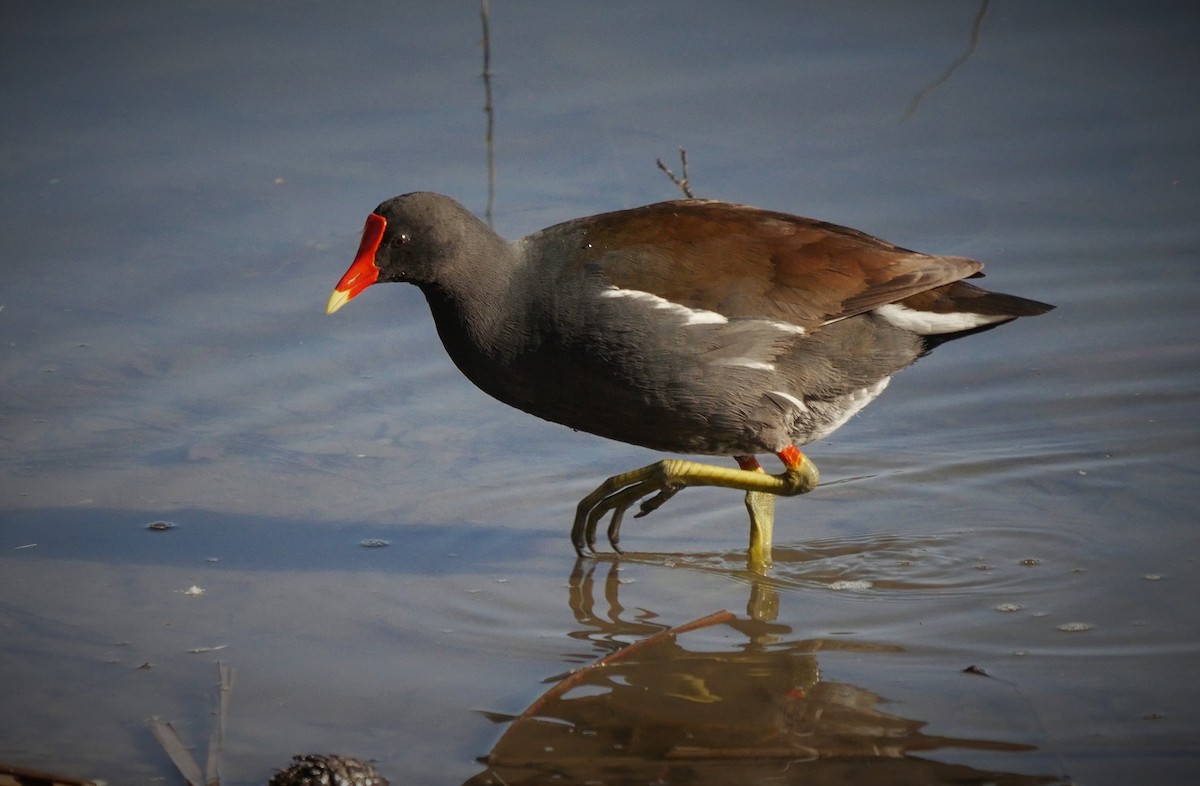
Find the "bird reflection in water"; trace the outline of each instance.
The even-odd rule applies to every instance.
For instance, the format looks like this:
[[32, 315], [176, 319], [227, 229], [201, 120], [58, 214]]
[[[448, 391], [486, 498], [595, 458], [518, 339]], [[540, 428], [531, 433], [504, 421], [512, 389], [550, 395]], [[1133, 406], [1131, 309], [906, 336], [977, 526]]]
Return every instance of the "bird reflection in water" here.
[[[510, 724], [484, 761], [488, 768], [467, 782], [473, 786], [554, 783], [644, 783], [683, 784], [775, 783], [833, 784], [872, 782], [894, 784], [982, 783], [1019, 785], [1061, 782], [1058, 777], [989, 771], [920, 757], [922, 752], [973, 751], [1017, 753], [1037, 750], [1033, 745], [923, 734], [925, 722], [880, 711], [884, 698], [865, 687], [822, 680], [818, 659], [822, 652], [898, 653], [898, 647], [868, 642], [796, 637], [791, 629], [763, 615], [746, 618], [722, 611], [672, 629], [648, 620], [643, 612], [631, 618], [619, 602], [619, 565], [612, 563], [598, 582], [596, 561], [578, 562], [569, 580], [571, 608], [580, 627], [571, 637], [590, 641], [603, 656], [570, 672], [519, 716], [488, 716]], [[608, 608], [597, 614], [596, 590]]]

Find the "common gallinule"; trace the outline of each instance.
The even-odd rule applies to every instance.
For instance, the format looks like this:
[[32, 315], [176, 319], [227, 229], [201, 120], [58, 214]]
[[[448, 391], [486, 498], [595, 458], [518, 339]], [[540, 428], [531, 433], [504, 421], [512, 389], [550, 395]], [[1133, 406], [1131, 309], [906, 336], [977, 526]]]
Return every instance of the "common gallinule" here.
[[[688, 485], [722, 486], [746, 491], [752, 526], [752, 549], [769, 547], [774, 495], [801, 495], [817, 486], [817, 467], [795, 447], [826, 437], [881, 393], [892, 376], [941, 343], [1053, 308], [1047, 304], [981, 289], [962, 280], [979, 276], [983, 264], [967, 258], [918, 254], [846, 227], [764, 209], [708, 200], [672, 201], [567, 221], [513, 242], [505, 241], [460, 204], [440, 194], [417, 192], [386, 200], [369, 216], [355, 260], [335, 288], [326, 308], [330, 315], [375, 282], [410, 282], [423, 290], [445, 349], [461, 371], [484, 392], [532, 415], [597, 435], [661, 451], [734, 456], [740, 470], [672, 458], [610, 478], [579, 503], [571, 537], [578, 554], [594, 550], [597, 524], [610, 511], [609, 540], [616, 550], [623, 513], [640, 499], [642, 516]], [[785, 467], [779, 475], [765, 474], [754, 454], [775, 452]]]

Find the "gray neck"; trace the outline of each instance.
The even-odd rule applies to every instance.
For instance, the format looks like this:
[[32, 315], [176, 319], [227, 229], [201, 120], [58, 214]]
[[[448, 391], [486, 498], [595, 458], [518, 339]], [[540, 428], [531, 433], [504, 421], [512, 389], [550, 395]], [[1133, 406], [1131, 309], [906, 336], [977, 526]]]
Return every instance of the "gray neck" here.
[[525, 279], [518, 249], [490, 230], [473, 234], [470, 247], [457, 254], [455, 261], [444, 270], [437, 283], [420, 285], [430, 307], [440, 337], [448, 353], [461, 370], [475, 382], [478, 373], [487, 373], [484, 368], [521, 351], [528, 336], [525, 326], [527, 315], [520, 305], [527, 302], [529, 293], [523, 291]]

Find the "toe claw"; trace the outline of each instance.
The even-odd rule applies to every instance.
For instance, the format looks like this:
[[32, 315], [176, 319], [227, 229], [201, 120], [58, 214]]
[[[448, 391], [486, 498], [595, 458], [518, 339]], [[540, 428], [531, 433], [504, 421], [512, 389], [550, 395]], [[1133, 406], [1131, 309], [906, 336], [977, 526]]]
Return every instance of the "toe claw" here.
[[677, 485], [664, 486], [656, 495], [642, 502], [639, 507], [639, 512], [635, 514], [635, 518], [643, 517], [655, 511], [683, 488], [683, 486]]

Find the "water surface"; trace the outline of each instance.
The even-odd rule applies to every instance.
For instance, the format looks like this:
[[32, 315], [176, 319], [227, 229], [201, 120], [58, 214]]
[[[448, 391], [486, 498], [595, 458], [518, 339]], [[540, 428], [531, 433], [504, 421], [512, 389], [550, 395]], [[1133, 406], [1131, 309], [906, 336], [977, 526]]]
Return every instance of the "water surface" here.
[[[778, 506], [775, 565], [765, 577], [746, 570], [741, 495], [693, 488], [623, 530], [628, 559], [577, 564], [566, 536], [575, 502], [605, 476], [653, 461], [655, 454], [538, 422], [471, 388], [446, 359], [415, 288], [374, 288], [331, 320], [321, 307], [353, 254], [364, 215], [384, 197], [418, 188], [446, 192], [481, 214], [487, 202], [479, 14], [476, 4], [185, 3], [5, 10], [0, 35], [5, 111], [0, 221], [7, 263], [0, 295], [0, 664], [7, 710], [0, 719], [0, 762], [137, 785], [175, 777], [146, 720], [167, 717], [203, 752], [217, 659], [236, 669], [224, 762], [226, 783], [262, 783], [294, 753], [331, 751], [372, 759], [397, 783], [520, 782], [582, 758], [588, 776], [722, 782], [731, 760], [750, 781], [1180, 783], [1200, 765], [1200, 627], [1196, 612], [1198, 408], [1197, 297], [1200, 108], [1195, 89], [1199, 12], [1174, 5], [990, 3], [967, 60], [977, 4], [732, 7], [721, 3], [492, 4], [497, 229], [512, 238], [559, 220], [677, 196], [653, 162], [687, 146], [696, 194], [835, 220], [917, 249], [983, 259], [990, 287], [1058, 304], [1057, 311], [944, 347], [898, 377], [879, 401], [811, 452], [826, 485]], [[536, 722], [521, 715], [570, 670], [598, 664]], [[735, 618], [670, 638], [661, 632], [724, 609]], [[657, 635], [639, 654], [601, 662]]]

